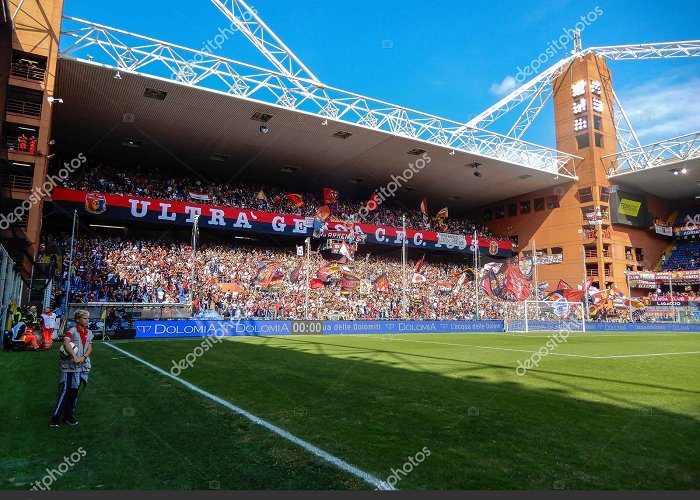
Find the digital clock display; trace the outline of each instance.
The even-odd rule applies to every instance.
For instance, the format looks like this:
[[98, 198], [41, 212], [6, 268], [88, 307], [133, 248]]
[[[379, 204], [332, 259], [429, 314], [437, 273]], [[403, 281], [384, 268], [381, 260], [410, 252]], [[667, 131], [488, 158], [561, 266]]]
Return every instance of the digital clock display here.
[[323, 335], [323, 320], [291, 320], [291, 335]]

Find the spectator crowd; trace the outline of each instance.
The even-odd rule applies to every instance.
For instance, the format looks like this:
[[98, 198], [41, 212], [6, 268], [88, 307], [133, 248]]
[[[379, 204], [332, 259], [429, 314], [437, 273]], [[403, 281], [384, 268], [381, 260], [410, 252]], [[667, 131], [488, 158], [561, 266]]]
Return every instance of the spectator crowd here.
[[[213, 310], [226, 317], [304, 318], [306, 278], [302, 271], [298, 273], [303, 258], [297, 256], [296, 249], [204, 244], [198, 247], [193, 265], [190, 245], [179, 242], [128, 241], [112, 238], [86, 238], [76, 239], [70, 296], [70, 302], [109, 302], [188, 303], [191, 297], [196, 311]], [[400, 258], [363, 254], [341, 265], [330, 276], [326, 284], [310, 291], [310, 318], [376, 319], [402, 318], [402, 283]], [[407, 317], [414, 319], [473, 319], [476, 306], [474, 284], [470, 274], [458, 285], [461, 275], [467, 271], [466, 265], [452, 262], [431, 262], [428, 257], [420, 270], [421, 279], [414, 279], [414, 260], [406, 265], [407, 294]], [[68, 279], [69, 239], [66, 234], [46, 237], [42, 247], [45, 255], [61, 255], [55, 261], [65, 263], [55, 268], [56, 288], [55, 299], [60, 301], [64, 296]], [[502, 301], [490, 299], [481, 293], [479, 299], [480, 319], [499, 319], [503, 312]], [[265, 262], [279, 263], [279, 280], [271, 286], [264, 286], [258, 272]], [[322, 253], [311, 252], [309, 278], [317, 278], [318, 270], [333, 263], [341, 256], [333, 255], [328, 261]], [[344, 273], [357, 277], [360, 283], [349, 293], [340, 292]], [[377, 279], [386, 277], [384, 288], [377, 285]]]
[[[194, 203], [284, 213], [309, 217], [313, 217], [318, 207], [324, 204], [324, 200], [314, 193], [300, 193], [304, 204], [299, 206], [285, 198], [290, 192], [275, 186], [236, 181], [224, 184], [217, 180], [209, 181], [181, 175], [167, 174], [155, 168], [127, 170], [100, 164], [76, 172], [63, 184], [66, 188], [120, 195], [127, 195], [177, 201], [189, 201]], [[438, 229], [433, 221], [426, 221], [419, 209], [392, 206], [392, 200], [382, 204], [365, 218], [358, 215], [368, 200], [359, 201], [345, 200], [341, 193], [330, 220], [347, 221], [353, 218], [357, 222], [396, 227], [402, 227], [402, 216], [406, 216], [407, 227], [415, 230]], [[443, 221], [445, 225], [440, 231], [455, 234], [473, 235], [475, 229], [481, 238], [500, 238], [487, 228], [463, 218], [449, 217]]]

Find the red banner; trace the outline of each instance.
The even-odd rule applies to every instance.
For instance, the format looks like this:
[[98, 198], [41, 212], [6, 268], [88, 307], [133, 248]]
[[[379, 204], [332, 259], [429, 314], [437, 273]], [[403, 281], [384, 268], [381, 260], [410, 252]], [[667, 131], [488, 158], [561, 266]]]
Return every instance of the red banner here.
[[[213, 229], [258, 232], [284, 235], [309, 236], [313, 233], [313, 217], [299, 216], [245, 209], [207, 205], [183, 201], [153, 199], [135, 196], [115, 195], [81, 191], [56, 187], [52, 192], [52, 200], [57, 208], [64, 209], [70, 214], [75, 208], [81, 213], [101, 218], [128, 222], [144, 222], [189, 225], [193, 225], [195, 216], [199, 216], [199, 227]], [[439, 240], [438, 233], [431, 231], [407, 229], [405, 236], [406, 246], [426, 250], [448, 250], [471, 254], [471, 235]], [[402, 246], [404, 239], [403, 229], [371, 224], [354, 223], [355, 240], [381, 245]], [[478, 245], [482, 254], [500, 257], [511, 257], [513, 248], [511, 241], [501, 241], [479, 238]], [[348, 233], [347, 223], [328, 220], [328, 235], [338, 236]]]

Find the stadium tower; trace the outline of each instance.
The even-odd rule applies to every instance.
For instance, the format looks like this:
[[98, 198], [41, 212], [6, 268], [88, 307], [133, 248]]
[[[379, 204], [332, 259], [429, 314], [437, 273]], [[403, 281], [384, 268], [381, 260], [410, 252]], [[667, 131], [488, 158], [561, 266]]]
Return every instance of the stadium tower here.
[[[472, 213], [475, 220], [483, 220], [494, 232], [514, 235], [519, 245], [521, 262], [529, 262], [534, 248], [538, 263], [535, 273], [539, 282], [548, 282], [552, 291], [562, 278], [574, 287], [583, 283], [584, 277], [600, 290], [614, 286], [627, 293], [627, 271], [655, 270], [671, 242], [655, 232], [654, 219], [671, 220], [678, 209], [697, 207], [697, 186], [687, 178], [698, 179], [696, 133], [641, 147], [613, 88], [612, 77], [604, 56], [616, 60], [679, 57], [697, 57], [700, 53], [698, 41], [582, 49], [577, 35], [573, 55], [563, 59], [471, 121], [472, 126], [487, 126], [523, 102], [530, 101], [506, 135], [520, 138], [551, 97], [553, 104], [557, 150], [579, 157], [575, 170], [578, 181], [570, 181], [552, 189], [536, 191], [489, 205]], [[681, 170], [689, 176], [678, 175]]]
[[[593, 280], [593, 285], [602, 289], [615, 284], [622, 290], [626, 289], [625, 269], [640, 270], [646, 260], [659, 259], [664, 247], [664, 241], [651, 235], [646, 228], [611, 225], [611, 186], [602, 157], [617, 153], [617, 134], [613, 115], [614, 103], [611, 74], [603, 58], [591, 53], [583, 57], [574, 59], [552, 84], [557, 149], [581, 157], [576, 166], [578, 180], [553, 189], [530, 193], [504, 201], [506, 214], [518, 214], [513, 220], [509, 217], [489, 222], [494, 231], [507, 232], [506, 224], [511, 224], [513, 233], [517, 234], [522, 256], [529, 259], [534, 245], [538, 256], [537, 276], [539, 282], [547, 281], [553, 288], [561, 278], [573, 286], [582, 283], [584, 274]], [[667, 201], [651, 197], [649, 203], [655, 215], [666, 218], [672, 210]], [[501, 210], [497, 205], [486, 209], [486, 220]], [[628, 249], [634, 259], [629, 259]]]
[[[4, 115], [0, 127], [2, 142], [0, 149], [0, 212], [3, 218], [0, 224], [2, 242], [15, 262], [20, 263], [25, 277], [33, 276], [35, 284], [47, 283], [40, 266], [33, 265], [38, 254], [45, 195], [42, 191], [51, 157], [50, 150], [52, 111], [54, 106], [60, 105], [60, 96], [53, 96], [59, 47], [59, 37], [63, 7], [63, 0], [0, 0], [0, 10], [3, 15], [3, 24], [0, 28], [0, 102]], [[36, 299], [40, 300], [42, 287], [38, 285]]]

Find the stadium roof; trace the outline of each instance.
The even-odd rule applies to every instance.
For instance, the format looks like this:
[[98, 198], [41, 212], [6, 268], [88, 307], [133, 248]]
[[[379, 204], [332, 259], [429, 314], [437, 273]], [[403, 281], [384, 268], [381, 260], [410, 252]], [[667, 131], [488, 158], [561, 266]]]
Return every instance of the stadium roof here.
[[700, 196], [700, 132], [693, 133], [667, 139], [602, 157], [604, 164], [609, 166], [609, 182], [627, 185], [669, 200], [678, 201], [692, 199]]
[[[637, 189], [669, 200], [676, 201], [692, 200], [700, 195], [700, 157], [689, 160], [683, 160], [671, 161], [661, 164], [647, 167], [641, 170], [624, 172], [611, 176], [609, 181], [625, 186], [629, 186]], [[682, 173], [684, 168], [687, 173]]]
[[[385, 185], [420, 157], [409, 154], [413, 149], [425, 150], [432, 162], [406, 183], [399, 196], [402, 201], [416, 204], [425, 194], [434, 210], [437, 204], [466, 209], [572, 181], [571, 177], [495, 159], [487, 154], [473, 154], [394, 133], [323, 117], [316, 114], [161, 78], [121, 70], [118, 79], [115, 67], [63, 56], [59, 62], [56, 93], [64, 102], [55, 105], [54, 130], [57, 149], [63, 156], [83, 153], [89, 158], [111, 159], [116, 164], [130, 163], [156, 166], [223, 179], [243, 178], [294, 186], [334, 186], [342, 192], [364, 196]], [[255, 113], [272, 115], [266, 122], [253, 119]], [[474, 176], [473, 162], [478, 162], [479, 177]], [[353, 134], [345, 138], [333, 136], [339, 133]], [[268, 133], [261, 133], [260, 126], [268, 127]]]

